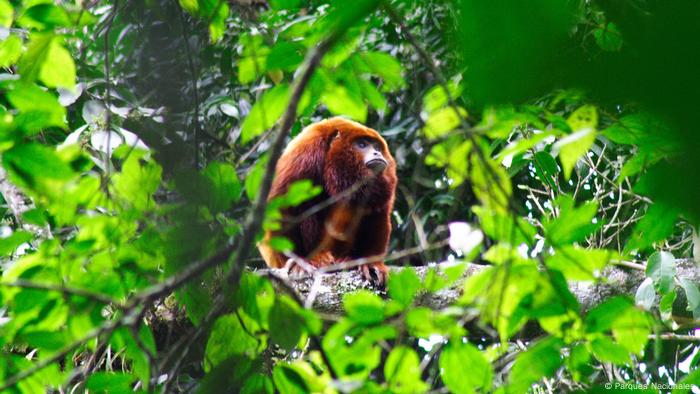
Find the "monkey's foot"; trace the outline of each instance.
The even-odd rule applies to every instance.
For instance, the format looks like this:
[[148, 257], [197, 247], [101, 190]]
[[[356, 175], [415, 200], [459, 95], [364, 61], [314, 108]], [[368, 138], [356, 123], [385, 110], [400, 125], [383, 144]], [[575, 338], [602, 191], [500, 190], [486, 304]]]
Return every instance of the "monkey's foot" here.
[[385, 264], [381, 262], [377, 262], [363, 265], [358, 267], [364, 278], [382, 290], [386, 287], [386, 283], [388, 276], [388, 269]]
[[314, 265], [304, 260], [299, 258], [295, 259], [289, 258], [283, 268], [287, 271], [287, 275], [292, 276], [302, 276], [307, 275], [312, 276], [317, 269]]

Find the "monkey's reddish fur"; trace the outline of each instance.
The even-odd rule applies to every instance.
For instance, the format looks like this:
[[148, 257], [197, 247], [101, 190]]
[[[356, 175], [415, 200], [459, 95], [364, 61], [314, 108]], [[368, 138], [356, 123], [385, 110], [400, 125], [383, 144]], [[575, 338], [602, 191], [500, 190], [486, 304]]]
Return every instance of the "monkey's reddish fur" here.
[[[259, 249], [268, 266], [275, 268], [285, 267], [288, 258], [265, 243], [273, 236], [285, 236], [295, 244], [294, 254], [304, 258], [315, 268], [357, 258], [384, 255], [387, 250], [391, 229], [390, 215], [393, 207], [397, 180], [395, 162], [389, 151], [385, 140], [374, 130], [358, 123], [341, 118], [331, 118], [309, 126], [290, 142], [277, 164], [275, 177], [269, 199], [285, 194], [290, 184], [301, 179], [309, 179], [316, 185], [322, 186], [323, 192], [313, 199], [283, 212], [282, 224], [283, 230], [265, 233], [265, 239], [259, 245]], [[330, 206], [295, 223], [293, 219], [297, 218], [310, 208], [341, 193], [372, 173], [361, 156], [353, 147], [353, 141], [361, 137], [369, 138], [380, 143], [382, 153], [388, 164], [385, 170], [367, 182], [351, 195], [335, 202]], [[368, 277], [368, 268], [372, 268], [385, 278], [387, 270], [382, 261], [361, 269]]]

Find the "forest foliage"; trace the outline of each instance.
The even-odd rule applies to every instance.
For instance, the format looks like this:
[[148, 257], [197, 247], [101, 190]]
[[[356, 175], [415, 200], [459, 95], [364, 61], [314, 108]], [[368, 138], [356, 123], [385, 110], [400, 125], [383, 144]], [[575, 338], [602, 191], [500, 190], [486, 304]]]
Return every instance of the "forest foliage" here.
[[[697, 281], [677, 274], [678, 261], [700, 257], [700, 154], [696, 117], [700, 54], [696, 52], [700, 6], [694, 1], [625, 0], [616, 2], [543, 0], [535, 2], [448, 0], [414, 1], [193, 0], [101, 1], [0, 0], [0, 190], [5, 202], [0, 209], [0, 392], [59, 392], [367, 392], [594, 392], [612, 387], [684, 393], [700, 386], [700, 292]], [[361, 290], [343, 295], [344, 316], [328, 316], [306, 307], [295, 293], [284, 290], [284, 278], [254, 271], [264, 265], [254, 248], [264, 229], [279, 226], [280, 210], [306, 201], [319, 191], [311, 182], [299, 181], [282, 197], [266, 202], [274, 166], [286, 142], [309, 123], [339, 114], [379, 130], [396, 158], [399, 176], [390, 252], [413, 250], [388, 263], [410, 267], [448, 261], [421, 279], [409, 268], [390, 276], [386, 291]], [[604, 283], [610, 266], [644, 271], [646, 278], [633, 294], [611, 297], [585, 311], [566, 283]], [[486, 266], [461, 284], [464, 293], [453, 305], [436, 311], [416, 303], [417, 298], [455, 284], [471, 263]], [[271, 246], [289, 251], [291, 241], [279, 238]]]

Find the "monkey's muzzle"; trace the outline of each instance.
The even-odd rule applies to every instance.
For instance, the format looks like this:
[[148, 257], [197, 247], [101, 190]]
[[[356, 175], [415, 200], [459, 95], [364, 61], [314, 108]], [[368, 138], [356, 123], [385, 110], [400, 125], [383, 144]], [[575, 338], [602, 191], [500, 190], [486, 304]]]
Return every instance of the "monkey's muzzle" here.
[[367, 167], [375, 173], [379, 173], [385, 170], [388, 164], [386, 160], [382, 158], [376, 158], [371, 160], [366, 163]]

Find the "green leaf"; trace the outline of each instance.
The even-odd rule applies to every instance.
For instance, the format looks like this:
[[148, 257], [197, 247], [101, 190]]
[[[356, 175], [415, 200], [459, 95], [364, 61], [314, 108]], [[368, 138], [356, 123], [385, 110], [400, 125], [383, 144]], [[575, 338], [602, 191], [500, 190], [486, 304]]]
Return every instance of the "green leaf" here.
[[656, 298], [656, 293], [654, 289], [653, 282], [651, 278], [646, 278], [640, 285], [637, 290], [635, 294], [635, 303], [646, 310], [651, 310], [652, 307]]
[[266, 63], [266, 56], [259, 54], [248, 56], [241, 59], [238, 64], [238, 79], [241, 84], [247, 84], [254, 81], [265, 72], [267, 68]]
[[[686, 278], [680, 278], [680, 284], [685, 292], [688, 305], [687, 310], [692, 312], [694, 320], [700, 318], [700, 291], [695, 283], [690, 280]], [[676, 294], [674, 292], [669, 294]]]
[[59, 102], [56, 96], [49, 92], [42, 90], [37, 85], [20, 83], [10, 88], [6, 94], [8, 100], [20, 113], [15, 122], [21, 122], [19, 127], [27, 133], [32, 134], [38, 132], [45, 128], [53, 126], [64, 128], [66, 127], [65, 121], [66, 109]]
[[673, 390], [671, 394], [688, 394], [694, 392], [692, 388], [693, 386], [697, 387], [700, 386], [700, 368], [696, 368], [695, 370], [689, 372], [687, 376], [685, 376]]
[[241, 387], [249, 376], [259, 376], [255, 372], [260, 369], [261, 363], [257, 360], [253, 361], [244, 356], [235, 355], [226, 359], [219, 363], [205, 375], [203, 379], [199, 382], [196, 393], [201, 394], [216, 393], [220, 391], [222, 387]]
[[144, 159], [145, 152], [134, 150], [124, 162], [120, 173], [115, 174], [113, 178], [113, 188], [116, 195], [129, 204], [140, 213], [155, 206], [153, 195], [160, 184], [161, 179], [162, 169], [155, 161]]
[[676, 263], [675, 258], [670, 252], [656, 252], [650, 256], [647, 262], [646, 275], [654, 281], [655, 288], [659, 291], [660, 294], [665, 294], [673, 290], [674, 286], [674, 279], [676, 272]]
[[371, 52], [365, 52], [360, 55], [366, 64], [372, 71], [375, 74], [381, 77], [384, 81], [386, 85], [386, 91], [394, 91], [404, 86], [405, 82], [402, 76], [403, 68], [400, 62], [389, 54], [381, 52], [369, 51]]
[[199, 11], [199, 5], [198, 0], [179, 0], [179, 3], [182, 8], [186, 11], [192, 15], [197, 15]]
[[247, 315], [259, 323], [262, 327], [267, 328], [267, 324], [269, 313], [275, 301], [275, 297], [274, 290], [269, 280], [259, 276], [251, 272], [246, 272], [241, 276], [241, 280], [235, 296], [235, 304], [243, 309]]
[[593, 280], [600, 276], [602, 270], [608, 263], [613, 255], [611, 250], [603, 249], [587, 249], [571, 245], [556, 248], [554, 255], [546, 257], [545, 262], [548, 267], [559, 271], [564, 275], [567, 280]]
[[483, 232], [490, 237], [496, 240], [512, 245], [518, 245], [522, 243], [528, 244], [532, 244], [537, 231], [533, 226], [522, 218], [508, 213], [499, 212], [480, 206], [473, 206], [471, 209], [477, 216]]
[[474, 193], [484, 207], [492, 209], [498, 212], [509, 212], [509, 203], [512, 192], [512, 186], [510, 178], [502, 165], [487, 157], [482, 159], [477, 153], [471, 156], [471, 164], [469, 173], [472, 189]]
[[451, 392], [458, 393], [490, 392], [491, 384], [493, 377], [493, 371], [489, 362], [483, 354], [472, 344], [452, 340], [443, 350], [440, 355], [439, 362], [441, 377], [446, 386]]
[[[246, 380], [241, 389], [240, 394], [273, 394], [274, 392], [273, 383], [270, 377], [262, 374], [254, 374]], [[231, 387], [224, 385], [225, 386], [218, 385], [210, 392], [215, 392], [222, 387]]]
[[567, 123], [572, 130], [572, 133], [559, 140], [554, 146], [554, 149], [559, 151], [559, 155], [565, 178], [568, 180], [575, 165], [580, 157], [586, 154], [595, 141], [597, 133], [596, 130], [598, 119], [597, 111], [595, 107], [590, 105], [586, 105], [579, 108], [567, 119]]
[[281, 205], [284, 207], [291, 207], [296, 206], [320, 194], [323, 190], [320, 186], [314, 185], [312, 181], [308, 179], [303, 179], [294, 182], [290, 185], [286, 193], [281, 197], [283, 201]]
[[405, 346], [397, 346], [392, 349], [388, 356], [384, 366], [384, 375], [389, 385], [391, 392], [396, 393], [415, 393], [427, 391], [427, 384], [421, 380], [421, 373], [420, 364], [418, 356], [414, 350]]
[[296, 69], [303, 60], [305, 51], [305, 47], [297, 42], [279, 41], [271, 48], [270, 52], [267, 56], [266, 65], [267, 70], [278, 70], [292, 71]]
[[286, 10], [284, 9], [291, 10], [296, 9], [298, 8], [301, 1], [302, 0], [271, 0], [270, 5], [273, 9], [278, 10]]
[[460, 107], [456, 110], [452, 107], [446, 107], [429, 113], [428, 117], [425, 123], [424, 132], [425, 136], [429, 139], [436, 139], [443, 136], [458, 127], [461, 122], [461, 118], [467, 118], [467, 111]]
[[216, 8], [212, 11], [212, 15], [208, 16], [207, 19], [211, 21], [209, 27], [210, 41], [214, 43], [220, 41], [226, 31], [226, 19], [229, 14], [229, 7], [227, 3], [223, 1], [216, 1]]
[[423, 97], [423, 108], [427, 113], [431, 113], [447, 105], [450, 97], [455, 100], [461, 95], [462, 91], [461, 85], [450, 80], [447, 91], [442, 85], [433, 86]]
[[556, 162], [549, 152], [541, 151], [534, 154], [532, 161], [535, 167], [536, 174], [542, 182], [552, 188], [556, 188], [556, 180], [559, 172], [559, 168], [556, 163]]
[[[668, 322], [672, 319], [673, 305], [677, 297], [677, 292], [673, 291], [662, 296], [659, 302], [659, 309], [662, 321]], [[698, 313], [697, 316], [700, 317], [700, 313]]]
[[240, 180], [239, 180], [234, 167], [230, 163], [211, 162], [202, 172], [205, 177], [211, 181], [212, 188], [208, 196], [210, 209], [214, 212], [221, 212], [230, 208], [232, 203], [236, 201], [240, 198], [242, 187]]
[[252, 358], [258, 355], [262, 349], [258, 339], [249, 334], [250, 330], [255, 327], [246, 327], [245, 329], [241, 323], [242, 319], [236, 313], [220, 316], [214, 324], [206, 346], [205, 369], [208, 371], [231, 356], [244, 355]]
[[212, 305], [211, 295], [207, 289], [197, 283], [188, 283], [176, 292], [177, 299], [185, 308], [187, 316], [192, 323], [198, 326], [207, 314]]
[[9, 0], [0, 0], [0, 26], [7, 28], [11, 27], [14, 17], [14, 10], [12, 5]]
[[367, 113], [367, 106], [360, 97], [356, 95], [344, 87], [336, 84], [329, 87], [321, 96], [321, 102], [327, 106], [329, 111], [336, 115], [344, 115], [350, 118], [363, 123], [366, 121]]
[[295, 302], [285, 295], [276, 297], [275, 302], [269, 315], [270, 333], [270, 340], [275, 343], [283, 349], [290, 350], [295, 347], [298, 343], [304, 330], [304, 320], [297, 311], [298, 307]]
[[631, 361], [630, 356], [627, 350], [620, 345], [615, 343], [612, 339], [606, 336], [600, 336], [591, 341], [591, 349], [596, 358], [604, 362], [609, 362], [620, 365], [632, 362]]
[[361, 325], [371, 325], [383, 321], [384, 317], [384, 309], [385, 305], [383, 300], [376, 294], [367, 290], [360, 290], [355, 292], [345, 294], [343, 298], [344, 307], [347, 313], [349, 319]]
[[[617, 342], [614, 347], [609, 345], [608, 341], [612, 343], [606, 336], [594, 336], [601, 341], [599, 345], [602, 353], [594, 351], [599, 358], [613, 362], [626, 362], [629, 358], [628, 353], [641, 353], [648, 340], [651, 329], [648, 316], [643, 312], [635, 307], [633, 303], [627, 298], [618, 296], [609, 299], [589, 312], [584, 321], [585, 332], [605, 334], [611, 331]], [[624, 357], [620, 356], [619, 346], [625, 353]]]
[[454, 134], [452, 137], [440, 143], [433, 146], [430, 152], [425, 159], [425, 164], [441, 167], [447, 167], [447, 176], [453, 181], [450, 186], [455, 187], [463, 182], [468, 174], [470, 161], [465, 160], [471, 153], [473, 146], [471, 140], [466, 140]]
[[388, 287], [388, 292], [391, 297], [405, 307], [411, 305], [421, 285], [420, 280], [412, 269], [404, 269], [389, 276]]
[[562, 194], [557, 199], [555, 203], [559, 209], [559, 216], [555, 218], [550, 218], [543, 223], [547, 238], [551, 245], [558, 246], [562, 246], [585, 239], [585, 237], [595, 231], [602, 225], [601, 220], [594, 224], [593, 220], [598, 211], [598, 206], [597, 202], [593, 201], [588, 202], [578, 207], [574, 207], [574, 200], [567, 195]]
[[281, 84], [265, 92], [252, 108], [250, 112], [243, 122], [241, 133], [241, 139], [244, 144], [253, 139], [272, 127], [283, 114], [289, 99], [289, 89], [287, 85]]
[[368, 103], [377, 110], [382, 111], [386, 110], [387, 103], [386, 99], [382, 93], [378, 90], [373, 82], [361, 78], [357, 80], [363, 96]]
[[601, 49], [612, 52], [619, 51], [623, 43], [622, 34], [614, 23], [608, 21], [603, 27], [599, 27], [594, 30], [594, 37], [596, 42]]
[[617, 296], [609, 299], [589, 311], [585, 319], [585, 329], [587, 333], [599, 332], [601, 333], [606, 332], [612, 328], [616, 319], [624, 313], [628, 309], [634, 307], [632, 302], [626, 297]]
[[126, 394], [134, 392], [131, 387], [136, 379], [134, 375], [126, 373], [102, 372], [94, 372], [88, 377], [85, 388], [91, 392], [117, 394]]
[[617, 342], [629, 352], [634, 354], [641, 355], [648, 341], [651, 330], [650, 317], [644, 312], [635, 307], [630, 307], [622, 314], [615, 319], [612, 329], [613, 335]]
[[0, 238], [0, 256], [7, 256], [11, 254], [21, 245], [33, 239], [33, 234], [25, 231], [15, 231], [9, 236], [4, 238]]
[[509, 385], [513, 392], [517, 392], [522, 393], [527, 392], [530, 386], [544, 377], [550, 376], [561, 366], [562, 362], [560, 352], [562, 344], [560, 339], [550, 337], [532, 344], [530, 348], [523, 353], [517, 356], [509, 377]]
[[274, 368], [272, 376], [275, 386], [281, 394], [306, 394], [311, 392], [303, 377], [296, 370], [285, 364], [277, 364]]
[[48, 48], [46, 57], [39, 73], [39, 79], [48, 87], [63, 87], [72, 89], [75, 85], [76, 77], [76, 69], [75, 64], [71, 55], [64, 47], [59, 38], [54, 38]]
[[635, 250], [644, 250], [650, 247], [656, 242], [662, 241], [672, 234], [676, 220], [679, 214], [678, 209], [667, 204], [656, 202], [649, 207], [646, 213], [635, 226], [629, 241], [625, 247], [625, 252], [629, 253]]
[[30, 187], [35, 186], [37, 182], [47, 180], [66, 180], [72, 178], [75, 174], [71, 167], [58, 156], [54, 150], [38, 143], [26, 143], [28, 144], [17, 145], [3, 154], [4, 167], [10, 170], [26, 183]]
[[267, 163], [267, 156], [263, 156], [257, 161], [252, 169], [250, 169], [244, 180], [245, 192], [247, 196], [250, 201], [255, 201], [264, 177]]
[[280, 252], [289, 252], [294, 250], [294, 243], [285, 237], [274, 236], [266, 241], [271, 248]]
[[45, 33], [34, 33], [29, 36], [29, 43], [17, 67], [22, 78], [24, 80], [28, 82], [33, 82], [38, 79], [47, 57], [48, 57], [54, 39], [56, 38], [52, 32], [47, 32]]
[[14, 35], [9, 35], [5, 40], [0, 43], [0, 67], [5, 68], [15, 64], [21, 56], [22, 44], [22, 40], [18, 37]]
[[20, 19], [20, 23], [25, 26], [33, 27], [41, 29], [52, 29], [58, 27], [69, 27], [73, 25], [66, 11], [62, 8], [56, 5], [48, 3], [43, 3], [32, 6], [26, 10]]

